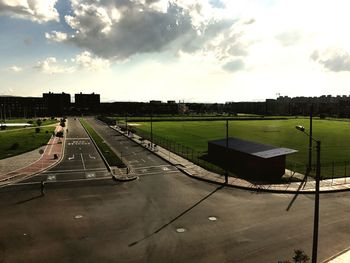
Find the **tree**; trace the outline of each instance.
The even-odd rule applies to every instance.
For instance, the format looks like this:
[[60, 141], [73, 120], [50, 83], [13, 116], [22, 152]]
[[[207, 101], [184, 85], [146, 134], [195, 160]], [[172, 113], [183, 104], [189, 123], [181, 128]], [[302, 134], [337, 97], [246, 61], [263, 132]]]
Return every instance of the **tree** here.
[[36, 133], [40, 133], [40, 128], [38, 127], [36, 127], [35, 130]]
[[37, 126], [41, 126], [42, 122], [41, 119], [37, 119], [36, 124], [37, 122]]
[[[296, 263], [305, 263], [309, 262], [310, 258], [306, 255], [304, 251], [300, 249], [295, 249], [294, 252], [293, 262]], [[278, 261], [278, 263], [291, 263], [291, 261], [287, 260], [285, 261]]]

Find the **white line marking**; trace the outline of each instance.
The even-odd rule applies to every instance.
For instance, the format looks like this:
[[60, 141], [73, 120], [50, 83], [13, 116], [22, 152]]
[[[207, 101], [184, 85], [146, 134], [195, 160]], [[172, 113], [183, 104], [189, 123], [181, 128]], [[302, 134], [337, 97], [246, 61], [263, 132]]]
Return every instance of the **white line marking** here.
[[68, 160], [73, 160], [74, 158], [74, 153], [73, 156], [68, 158]]
[[82, 153], [79, 155], [81, 155], [82, 163], [84, 168], [84, 172], [86, 169], [83, 157]]
[[66, 138], [66, 140], [88, 140], [91, 139], [87, 137], [85, 138], [80, 138], [76, 137], [78, 138]]
[[138, 169], [144, 169], [151, 168], [166, 167], [174, 167], [171, 165], [159, 165], [157, 166], [151, 166], [139, 167], [135, 168], [135, 170]]
[[141, 159], [141, 161], [146, 162], [144, 159]]
[[96, 159], [96, 157], [94, 156], [92, 156], [89, 154], [90, 159]]

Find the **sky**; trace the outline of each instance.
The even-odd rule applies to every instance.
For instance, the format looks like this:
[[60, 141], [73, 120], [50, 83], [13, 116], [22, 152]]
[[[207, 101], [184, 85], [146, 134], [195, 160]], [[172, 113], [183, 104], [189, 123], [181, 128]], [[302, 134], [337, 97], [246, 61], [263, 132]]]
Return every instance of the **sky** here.
[[279, 96], [291, 96], [350, 95], [350, 34], [348, 33], [350, 2], [345, 0], [296, 0], [290, 1], [278, 0], [65, 0], [0, 0], [0, 95], [27, 96], [41, 96], [43, 92], [90, 93], [101, 93], [101, 101], [129, 101], [170, 100], [195, 102], [261, 101]]

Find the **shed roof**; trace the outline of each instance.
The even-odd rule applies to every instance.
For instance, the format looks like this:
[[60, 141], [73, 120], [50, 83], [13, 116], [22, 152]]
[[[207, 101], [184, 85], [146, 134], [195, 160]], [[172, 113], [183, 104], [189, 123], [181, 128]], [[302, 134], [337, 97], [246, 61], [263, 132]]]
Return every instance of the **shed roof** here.
[[[297, 150], [286, 148], [277, 147], [269, 145], [262, 144], [250, 141], [240, 139], [231, 137], [228, 140], [228, 145], [229, 149], [240, 152], [266, 159], [298, 152]], [[210, 143], [224, 147], [226, 147], [226, 139], [219, 139], [221, 140], [217, 140], [209, 141], [209, 143]]]

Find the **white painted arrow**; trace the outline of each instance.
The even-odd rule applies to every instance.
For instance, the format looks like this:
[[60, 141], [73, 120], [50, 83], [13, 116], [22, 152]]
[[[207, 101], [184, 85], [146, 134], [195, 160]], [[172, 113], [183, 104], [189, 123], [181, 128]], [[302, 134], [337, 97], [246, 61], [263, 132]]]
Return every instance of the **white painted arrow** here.
[[74, 159], [74, 153], [73, 156], [68, 158], [70, 160]]

